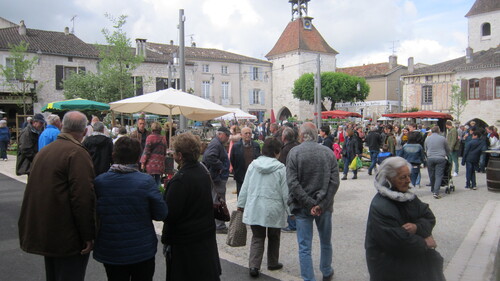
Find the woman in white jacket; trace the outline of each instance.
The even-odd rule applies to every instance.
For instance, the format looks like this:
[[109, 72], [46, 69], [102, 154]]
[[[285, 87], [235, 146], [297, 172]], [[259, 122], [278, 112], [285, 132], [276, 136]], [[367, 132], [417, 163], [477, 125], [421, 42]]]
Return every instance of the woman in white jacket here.
[[280, 270], [283, 266], [279, 261], [279, 252], [281, 228], [286, 227], [286, 218], [290, 214], [287, 203], [288, 199], [288, 187], [286, 181], [286, 170], [284, 165], [277, 160], [280, 152], [281, 144], [276, 138], [269, 138], [265, 140], [262, 150], [262, 155], [253, 161], [249, 166], [238, 199], [238, 209], [244, 211], [243, 218], [243, 223], [250, 225], [252, 232], [252, 241], [250, 246], [249, 265], [249, 274], [253, 277], [259, 276], [264, 250], [265, 239], [267, 231], [268, 245], [267, 253], [268, 257], [268, 270]]

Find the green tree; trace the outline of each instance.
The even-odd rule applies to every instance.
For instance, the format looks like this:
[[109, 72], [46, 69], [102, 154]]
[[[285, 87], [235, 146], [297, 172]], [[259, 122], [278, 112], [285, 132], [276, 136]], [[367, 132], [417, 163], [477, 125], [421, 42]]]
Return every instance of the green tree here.
[[107, 103], [118, 100], [134, 96], [135, 90], [136, 89], [132, 79], [132, 72], [143, 60], [143, 56], [136, 56], [133, 51], [130, 40], [123, 29], [127, 16], [123, 15], [117, 18], [113, 18], [110, 14], [105, 15], [113, 24], [113, 30], [112, 32], [105, 28], [101, 29], [108, 45], [95, 45], [99, 50], [99, 56], [98, 73], [93, 73], [89, 72], [74, 74], [63, 82], [64, 94], [66, 98], [73, 98], [77, 97], [89, 99]]
[[[340, 102], [344, 102], [365, 101], [370, 89], [364, 78], [349, 75], [344, 73], [334, 72], [323, 72], [321, 75], [321, 88], [322, 102], [326, 99], [331, 102], [331, 110], [335, 109], [335, 103]], [[295, 98], [313, 103], [314, 101], [314, 74], [308, 73], [301, 76], [294, 83], [294, 87], [292, 91]], [[358, 89], [358, 83], [359, 85], [359, 92]]]
[[463, 93], [458, 85], [452, 85], [451, 104], [449, 110], [452, 115], [454, 115], [457, 122], [460, 122], [460, 118], [467, 105], [468, 102], [465, 94]]
[[[0, 65], [0, 74], [4, 79], [2, 85], [9, 89], [12, 94], [20, 96], [21, 98], [19, 105], [23, 110], [23, 114], [26, 115], [33, 105], [33, 101], [36, 93], [32, 92], [37, 82], [33, 79], [32, 75], [34, 68], [38, 61], [38, 56], [28, 57], [27, 52], [29, 44], [23, 40], [19, 44], [15, 45], [9, 44], [9, 51], [8, 64], [4, 65]], [[28, 101], [31, 97], [31, 102]]]

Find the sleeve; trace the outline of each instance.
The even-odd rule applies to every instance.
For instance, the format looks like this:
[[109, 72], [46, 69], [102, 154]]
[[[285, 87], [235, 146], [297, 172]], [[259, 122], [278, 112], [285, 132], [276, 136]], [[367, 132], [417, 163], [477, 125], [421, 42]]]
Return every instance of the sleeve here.
[[76, 226], [83, 241], [92, 241], [95, 237], [95, 196], [93, 180], [94, 180], [94, 171], [92, 161], [89, 154], [81, 148], [79, 151], [75, 151], [69, 156], [68, 167], [67, 166], [69, 185], [69, 193], [71, 209]]
[[285, 210], [287, 215], [291, 215], [290, 209], [288, 208], [287, 204], [289, 196], [288, 191], [288, 187], [286, 179], [286, 168], [284, 165], [282, 169], [280, 169], [279, 177], [280, 175], [280, 183], [279, 181], [281, 193], [282, 194], [283, 206], [285, 206]]
[[426, 238], [432, 235], [432, 231], [436, 223], [436, 219], [433, 213], [430, 209], [428, 204], [421, 202], [420, 199], [416, 198], [416, 202], [418, 205], [419, 213], [419, 217], [415, 223], [417, 226], [417, 230], [416, 234], [423, 238]]
[[452, 150], [456, 145], [456, 144], [458, 141], [458, 133], [456, 129], [454, 129], [450, 131], [450, 133], [451, 143], [449, 145]]
[[237, 166], [238, 165], [234, 165], [236, 164], [236, 160], [234, 154], [235, 154], [235, 150], [239, 148], [238, 147], [237, 143], [234, 143], [231, 149], [230, 148], [230, 153], [229, 158], [231, 165], [233, 168]]
[[398, 212], [397, 210], [384, 210], [381, 208], [374, 207], [373, 204], [370, 208], [370, 228], [372, 237], [376, 242], [377, 245], [384, 251], [396, 256], [407, 255], [419, 255], [424, 254], [427, 248], [424, 238], [416, 234], [411, 234], [402, 228], [398, 219], [396, 216]]
[[304, 208], [309, 210], [316, 205], [316, 201], [312, 198], [305, 192], [298, 179], [298, 169], [296, 161], [296, 154], [291, 151], [287, 157], [286, 172], [287, 183], [289, 188], [289, 196], [295, 199]]
[[145, 147], [144, 148], [143, 153], [140, 160], [141, 164], [146, 165], [147, 162], [149, 157], [150, 156], [152, 151], [151, 152], [152, 143], [151, 138], [148, 136], [146, 139]]
[[465, 165], [466, 160], [471, 146], [469, 141], [468, 143], [466, 143], [463, 154], [462, 159], [462, 165]]
[[335, 195], [338, 190], [340, 181], [339, 178], [339, 171], [337, 163], [333, 158], [331, 162], [332, 163], [330, 173], [330, 177], [328, 185], [328, 189], [326, 195], [321, 202], [318, 202], [318, 204], [321, 208], [323, 210], [327, 210], [330, 205]]
[[223, 165], [222, 161], [219, 159], [218, 154], [218, 150], [217, 145], [212, 144], [207, 147], [207, 151], [205, 152], [205, 156], [203, 160], [203, 162], [207, 164], [210, 171], [219, 171], [222, 169]]
[[173, 224], [175, 224], [178, 220], [182, 218], [182, 214], [184, 213], [184, 207], [189, 206], [188, 197], [188, 191], [189, 187], [183, 184], [180, 179], [174, 179], [169, 183], [165, 192], [165, 200], [168, 207], [168, 212], [166, 220]]
[[32, 142], [30, 134], [29, 127], [26, 127], [24, 132], [20, 135], [19, 144], [19, 149], [20, 151], [27, 159], [32, 160], [34, 159], [36, 153], [35, 148], [35, 143]]
[[166, 218], [168, 213], [168, 209], [165, 201], [162, 197], [162, 195], [157, 186], [155, 181], [151, 178], [148, 182], [147, 187], [147, 193], [151, 214], [151, 219], [158, 221], [162, 221]]

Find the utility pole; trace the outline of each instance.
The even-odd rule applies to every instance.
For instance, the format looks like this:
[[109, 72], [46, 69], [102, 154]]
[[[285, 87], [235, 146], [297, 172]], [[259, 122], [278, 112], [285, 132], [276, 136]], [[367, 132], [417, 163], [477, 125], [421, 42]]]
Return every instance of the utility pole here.
[[318, 129], [319, 128], [321, 127], [321, 100], [322, 102], [321, 95], [321, 58], [319, 53], [317, 56], [317, 70], [315, 82], [315, 94], [314, 101], [315, 123]]
[[[185, 47], [184, 26], [185, 18], [184, 13], [184, 9], [180, 9], [179, 12], [179, 53], [180, 75], [180, 87], [181, 91], [186, 92], [185, 69]], [[181, 114], [180, 117], [180, 129], [184, 129], [183, 130], [187, 128], [187, 118], [185, 117]]]

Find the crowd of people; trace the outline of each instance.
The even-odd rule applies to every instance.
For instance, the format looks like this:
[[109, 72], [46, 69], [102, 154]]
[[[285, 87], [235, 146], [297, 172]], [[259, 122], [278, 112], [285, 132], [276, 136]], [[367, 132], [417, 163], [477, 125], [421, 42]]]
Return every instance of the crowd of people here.
[[[255, 126], [247, 121], [220, 127], [204, 151], [199, 137], [187, 132], [168, 138], [170, 128], [157, 122], [149, 124], [142, 117], [137, 120], [135, 130], [130, 133], [123, 127], [109, 130], [98, 117], [93, 117], [90, 122], [84, 114], [73, 110], [65, 114], [62, 121], [55, 115], [35, 114], [20, 135], [16, 171], [18, 175], [27, 174], [28, 178], [19, 220], [19, 232], [21, 247], [24, 251], [44, 256], [47, 280], [84, 280], [87, 263], [92, 249], [94, 259], [102, 263], [110, 280], [153, 280], [157, 240], [152, 220], [164, 221], [161, 241], [166, 262], [166, 280], [220, 280], [221, 271], [216, 235], [228, 233], [226, 222], [214, 219], [213, 200], [225, 200], [227, 182], [232, 174], [237, 186], [237, 209], [243, 213], [243, 223], [249, 225], [252, 232], [249, 257], [249, 275], [259, 277], [267, 237], [267, 270], [279, 270], [284, 267], [279, 258], [281, 232], [296, 232], [302, 280], [315, 280], [312, 258], [313, 224], [317, 227], [320, 246], [320, 270], [324, 281], [333, 280], [332, 218], [334, 198], [342, 180], [348, 180], [349, 169], [353, 172], [352, 181], [358, 178], [358, 167], [349, 165], [358, 158], [369, 159], [368, 176], [375, 172], [374, 183], [377, 194], [370, 205], [365, 244], [367, 265], [372, 280], [444, 280], [442, 272], [443, 259], [435, 249], [437, 244], [432, 235], [435, 218], [428, 205], [420, 201], [411, 188], [420, 188], [421, 167], [427, 167], [431, 191], [435, 199], [441, 199], [441, 185], [447, 169], [455, 176], [459, 173], [459, 156], [466, 167], [466, 189], [477, 189], [475, 173], [484, 171], [488, 161], [486, 150], [500, 150], [497, 129], [491, 125], [484, 132], [473, 123], [457, 127], [450, 121], [446, 122], [447, 133], [445, 137], [437, 126], [423, 130], [420, 125], [378, 124], [363, 126], [353, 123], [346, 123], [333, 128], [327, 125], [318, 128], [308, 121], [298, 126], [289, 122], [281, 125], [267, 122]], [[159, 188], [165, 173], [167, 152], [177, 164], [177, 173], [165, 183], [163, 195]], [[0, 120], [0, 138], [5, 125]]]

